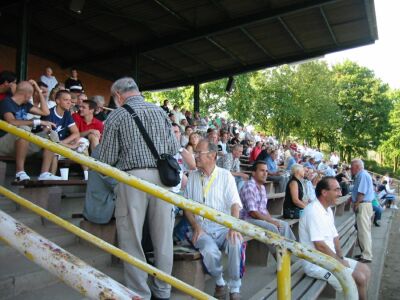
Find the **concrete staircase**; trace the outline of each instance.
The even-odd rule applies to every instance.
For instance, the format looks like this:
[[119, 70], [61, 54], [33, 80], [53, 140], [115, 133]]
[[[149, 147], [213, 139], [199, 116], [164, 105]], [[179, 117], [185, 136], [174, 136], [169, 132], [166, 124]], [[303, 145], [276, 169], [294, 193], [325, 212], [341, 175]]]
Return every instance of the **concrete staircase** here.
[[[81, 299], [85, 298], [63, 283], [56, 277], [31, 261], [11, 247], [0, 241], [0, 299]], [[122, 264], [116, 267], [111, 267], [111, 255], [87, 243], [83, 243], [73, 234], [49, 222], [42, 223], [40, 217], [23, 208], [19, 208], [13, 201], [0, 196], [0, 209], [21, 222], [35, 231], [96, 268], [115, 275], [121, 279], [122, 273]], [[78, 226], [80, 219], [70, 219], [72, 213], [81, 213], [83, 205], [83, 198], [73, 198], [67, 197], [62, 200], [62, 208], [61, 217]]]

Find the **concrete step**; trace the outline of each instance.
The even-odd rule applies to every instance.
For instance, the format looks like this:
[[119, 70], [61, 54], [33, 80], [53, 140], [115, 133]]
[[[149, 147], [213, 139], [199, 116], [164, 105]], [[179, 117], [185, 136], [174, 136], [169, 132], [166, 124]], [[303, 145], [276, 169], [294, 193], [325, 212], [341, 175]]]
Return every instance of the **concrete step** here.
[[[0, 257], [0, 265], [2, 266], [0, 269], [0, 299], [5, 299], [38, 289], [46, 287], [59, 281], [59, 279], [50, 273], [18, 253], [13, 253]], [[110, 265], [112, 256], [93, 246], [78, 244], [70, 246], [64, 248], [66, 250], [85, 261], [92, 266], [96, 267]]]
[[[43, 288], [32, 291], [30, 291], [8, 298], [10, 300], [68, 300], [80, 300], [87, 299], [82, 295], [72, 288], [68, 286], [64, 283], [59, 281], [53, 284]], [[98, 270], [106, 274], [115, 280], [123, 284], [123, 269], [122, 264], [117, 264], [115, 265], [108, 265], [99, 267]]]
[[[55, 243], [56, 244], [61, 247], [66, 247], [74, 244], [79, 240], [74, 234], [67, 231], [54, 224], [51, 224], [44, 226], [40, 224], [36, 224], [30, 227], [30, 228], [39, 234]], [[6, 255], [18, 252], [15, 249], [1, 242], [0, 243], [0, 257]]]
[[7, 213], [16, 211], [17, 208], [17, 204], [11, 200], [8, 199], [2, 196], [0, 196], [0, 210], [1, 210]]

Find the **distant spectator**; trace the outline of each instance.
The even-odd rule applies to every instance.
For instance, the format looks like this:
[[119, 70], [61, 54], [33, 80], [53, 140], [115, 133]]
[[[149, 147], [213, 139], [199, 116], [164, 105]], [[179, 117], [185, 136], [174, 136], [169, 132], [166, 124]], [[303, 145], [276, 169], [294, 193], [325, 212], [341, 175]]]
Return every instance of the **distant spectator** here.
[[276, 150], [271, 150], [270, 154], [266, 160], [266, 162], [268, 169], [268, 180], [275, 182], [273, 183], [278, 183], [278, 189], [275, 191], [278, 193], [284, 192], [285, 190], [288, 179], [284, 171], [279, 170], [278, 166], [277, 165], [277, 160], [278, 154]]
[[77, 69], [73, 68], [71, 71], [71, 75], [65, 82], [65, 88], [71, 92], [78, 93], [80, 93], [79, 94], [84, 92], [84, 88], [82, 83], [78, 78], [78, 73]]
[[189, 124], [189, 125], [193, 126], [194, 124], [194, 123], [191, 112], [188, 110], [187, 110], [185, 114], [185, 118], [186, 118]]
[[106, 120], [107, 116], [107, 115], [103, 108], [105, 104], [105, 100], [103, 96], [99, 95], [98, 95], [90, 97], [92, 98], [89, 99], [93, 101], [96, 103], [97, 107], [94, 114], [94, 117], [100, 121], [104, 122]]
[[232, 139], [231, 137], [231, 141], [230, 139], [229, 144], [233, 145], [238, 144], [240, 143], [239, 134], [240, 133], [236, 133]]
[[189, 138], [193, 131], [193, 130], [192, 126], [186, 126], [184, 129], [184, 134], [182, 134], [180, 141], [180, 143], [182, 147], [186, 147], [189, 141]]
[[77, 104], [79, 107], [83, 104], [84, 101], [88, 100], [88, 99], [87, 95], [83, 93], [79, 93], [78, 95], [78, 99]]
[[10, 71], [3, 71], [1, 72], [0, 73], [0, 101], [6, 98], [6, 97], [10, 97], [15, 94], [16, 89], [17, 85], [17, 79], [15, 73], [14, 73]]
[[214, 129], [210, 129], [210, 127], [207, 133], [207, 139], [212, 143], [216, 145], [218, 144], [218, 134], [216, 130]]
[[176, 123], [176, 118], [174, 114], [172, 113], [168, 113], [168, 116], [171, 122], [172, 123]]
[[169, 104], [169, 100], [165, 99], [167, 100], [164, 100], [163, 105], [161, 107], [168, 115], [170, 112], [170, 110], [168, 106]]
[[250, 154], [249, 161], [251, 163], [252, 163], [256, 161], [258, 156], [262, 150], [262, 143], [260, 142], [256, 142], [255, 146], [252, 150]]
[[181, 118], [180, 124], [181, 130], [184, 131], [185, 131], [187, 126], [190, 126], [187, 120], [185, 119], [187, 118], [183, 118], [182, 120]]
[[71, 102], [72, 104], [70, 110], [71, 113], [73, 114], [79, 112], [78, 97], [79, 96], [75, 93], [70, 93], [71, 98]]
[[192, 132], [189, 137], [189, 140], [187, 146], [186, 144], [186, 148], [193, 156], [200, 139], [200, 137], [198, 133], [194, 132]]
[[[46, 84], [48, 88], [49, 92], [50, 91], [56, 86], [58, 82], [54, 75], [53, 77], [53, 72], [51, 67], [46, 67], [45, 72], [45, 74], [40, 77], [40, 81]], [[45, 99], [48, 100], [48, 97]]]
[[332, 164], [333, 169], [337, 170], [340, 160], [340, 159], [336, 152], [332, 152], [330, 157], [330, 161]]
[[221, 131], [220, 138], [220, 139], [217, 145], [218, 145], [218, 148], [219, 154], [225, 155], [229, 152], [229, 148], [227, 143], [228, 141], [228, 133], [225, 131]]
[[239, 159], [241, 155], [243, 150], [243, 146], [239, 144], [233, 147], [232, 152], [233, 153], [228, 153], [226, 154], [217, 161], [217, 166], [224, 169], [229, 170], [234, 177], [239, 193], [245, 182], [249, 179], [249, 175], [246, 174], [240, 171], [240, 161]]

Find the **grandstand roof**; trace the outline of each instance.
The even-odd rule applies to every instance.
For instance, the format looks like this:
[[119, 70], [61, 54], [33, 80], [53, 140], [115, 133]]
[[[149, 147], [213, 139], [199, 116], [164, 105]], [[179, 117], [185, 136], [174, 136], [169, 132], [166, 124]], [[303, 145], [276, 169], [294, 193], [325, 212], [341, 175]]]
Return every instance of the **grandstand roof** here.
[[[101, 77], [113, 80], [124, 75], [133, 74], [134, 66], [138, 64], [138, 78], [142, 90], [152, 90], [204, 82], [245, 72], [316, 57], [332, 52], [372, 43], [377, 39], [376, 17], [373, 0], [184, 0], [86, 0], [53, 1], [38, 0], [31, 1], [30, 42], [30, 52], [54, 60], [64, 67], [74, 66]], [[19, 28], [20, 8], [17, 1], [7, 1], [7, 4], [0, 4], [0, 41], [16, 47], [20, 38]], [[83, 5], [80, 13], [73, 12], [69, 7], [74, 4]]]

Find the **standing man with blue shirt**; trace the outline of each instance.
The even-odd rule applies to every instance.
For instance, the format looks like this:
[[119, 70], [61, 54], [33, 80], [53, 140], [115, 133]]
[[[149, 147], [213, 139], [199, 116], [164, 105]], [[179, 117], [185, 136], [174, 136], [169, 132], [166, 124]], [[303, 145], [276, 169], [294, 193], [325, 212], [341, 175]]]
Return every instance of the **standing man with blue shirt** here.
[[372, 249], [371, 226], [371, 218], [373, 213], [372, 202], [375, 196], [374, 194], [374, 190], [371, 176], [364, 169], [364, 162], [360, 159], [354, 159], [351, 163], [351, 172], [354, 179], [354, 185], [351, 198], [353, 203], [353, 209], [356, 214], [356, 220], [359, 244], [361, 249], [361, 255], [357, 257], [360, 262], [369, 263], [372, 261]]

